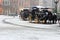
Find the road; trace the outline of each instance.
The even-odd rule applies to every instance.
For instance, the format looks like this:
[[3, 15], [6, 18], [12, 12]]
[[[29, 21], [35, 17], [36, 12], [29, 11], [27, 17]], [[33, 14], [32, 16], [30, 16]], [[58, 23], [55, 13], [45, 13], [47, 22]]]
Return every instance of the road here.
[[1, 15], [0, 18], [0, 40], [59, 40], [60, 38], [60, 29], [59, 31], [60, 28], [58, 27], [55, 29], [51, 28], [53, 29], [41, 28], [43, 29], [31, 28], [25, 27], [13, 25], [4, 23], [2, 20], [4, 20], [6, 18], [12, 18], [14, 17], [5, 16]]

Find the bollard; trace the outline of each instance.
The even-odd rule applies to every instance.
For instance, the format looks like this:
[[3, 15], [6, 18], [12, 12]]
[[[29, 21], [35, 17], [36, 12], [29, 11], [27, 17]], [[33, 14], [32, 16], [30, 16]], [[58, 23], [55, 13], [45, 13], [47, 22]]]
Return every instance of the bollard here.
[[38, 16], [36, 15], [35, 19], [35, 23], [38, 24], [39, 20], [38, 22]]
[[33, 15], [29, 14], [29, 21], [31, 24], [32, 20], [32, 16]]

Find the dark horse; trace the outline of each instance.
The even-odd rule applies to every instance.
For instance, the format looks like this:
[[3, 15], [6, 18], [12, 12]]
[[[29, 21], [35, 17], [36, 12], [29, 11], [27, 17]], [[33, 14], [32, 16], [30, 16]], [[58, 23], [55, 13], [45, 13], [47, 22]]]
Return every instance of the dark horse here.
[[[51, 11], [47, 11], [46, 9], [45, 14], [45, 18], [44, 16], [45, 22], [46, 24], [48, 19], [49, 20], [51, 24], [51, 20], [53, 24], [56, 23], [57, 19], [57, 15], [56, 14], [52, 14]], [[47, 13], [49, 14], [46, 14]]]

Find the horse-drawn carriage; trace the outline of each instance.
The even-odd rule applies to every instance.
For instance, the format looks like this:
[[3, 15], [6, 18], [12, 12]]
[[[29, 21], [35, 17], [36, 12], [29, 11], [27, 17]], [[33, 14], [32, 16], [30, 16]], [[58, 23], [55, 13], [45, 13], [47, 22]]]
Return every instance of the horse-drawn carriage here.
[[[56, 23], [57, 19], [57, 17], [56, 13], [51, 13], [53, 12], [46, 10], [48, 9], [43, 9], [42, 11], [38, 10], [40, 9], [36, 7], [32, 7], [32, 10], [28, 9], [23, 9], [20, 13], [22, 19], [26, 21], [27, 20], [29, 19], [29, 16], [31, 16], [31, 19], [32, 21], [36, 19], [36, 16], [39, 23], [41, 22], [39, 21], [44, 21], [44, 23], [52, 23]], [[48, 22], [48, 21], [49, 21], [50, 22]]]

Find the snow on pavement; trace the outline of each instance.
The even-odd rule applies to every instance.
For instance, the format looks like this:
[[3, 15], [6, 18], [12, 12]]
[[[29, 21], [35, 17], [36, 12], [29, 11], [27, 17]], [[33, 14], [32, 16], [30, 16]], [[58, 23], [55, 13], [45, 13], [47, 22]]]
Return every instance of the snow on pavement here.
[[59, 26], [58, 22], [57, 24], [39, 24], [29, 23], [29, 21], [22, 21], [21, 18], [12, 18], [10, 19], [5, 19], [5, 21], [13, 24], [26, 26], [26, 27], [30, 27], [41, 28], [55, 28]]
[[[35, 30], [31, 30], [23, 29], [12, 29], [8, 28], [10, 29], [2, 29], [3, 31], [0, 30], [0, 40], [60, 40], [60, 36], [58, 32], [51, 32], [39, 30], [40, 31]], [[52, 31], [52, 30], [51, 29], [51, 31]]]
[[6, 19], [9, 18], [15, 18], [11, 16], [0, 15], [0, 27], [11, 27], [15, 25], [11, 25], [9, 24], [3, 23], [3, 21], [6, 17]]

